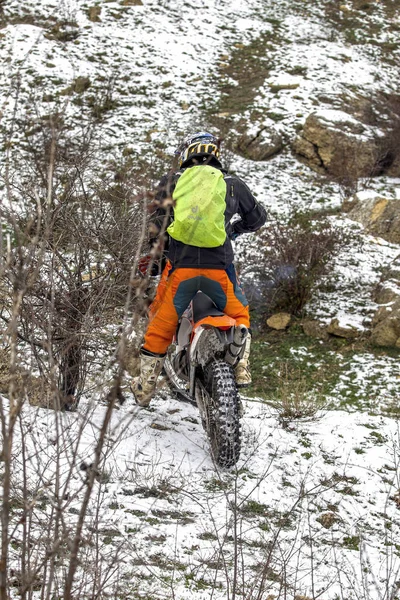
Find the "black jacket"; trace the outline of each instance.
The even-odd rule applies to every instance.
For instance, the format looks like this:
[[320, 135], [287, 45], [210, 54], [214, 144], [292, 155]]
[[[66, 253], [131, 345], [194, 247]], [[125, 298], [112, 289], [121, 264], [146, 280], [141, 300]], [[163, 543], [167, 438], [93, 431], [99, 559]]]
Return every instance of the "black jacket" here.
[[[187, 245], [172, 238], [166, 233], [166, 229], [173, 220], [173, 206], [168, 201], [172, 196], [175, 186], [183, 170], [166, 175], [160, 180], [156, 193], [156, 200], [159, 206], [151, 216], [150, 237], [152, 243], [156, 243], [156, 236], [163, 232], [165, 241], [164, 253], [175, 268], [226, 269], [233, 261], [234, 256], [230, 236], [234, 234], [239, 234], [253, 232], [259, 229], [266, 221], [266, 213], [264, 208], [257, 202], [244, 182], [238, 177], [230, 174], [223, 170], [219, 162], [216, 159], [214, 163], [207, 163], [222, 170], [227, 186], [225, 220], [227, 235], [226, 241], [220, 247], [208, 248]], [[231, 220], [236, 213], [241, 218], [232, 225]]]

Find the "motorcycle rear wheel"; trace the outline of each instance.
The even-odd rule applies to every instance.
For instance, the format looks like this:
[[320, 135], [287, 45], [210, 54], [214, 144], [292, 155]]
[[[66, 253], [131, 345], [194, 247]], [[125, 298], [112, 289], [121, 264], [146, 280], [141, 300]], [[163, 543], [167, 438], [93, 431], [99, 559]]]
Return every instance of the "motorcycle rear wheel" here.
[[209, 396], [207, 410], [208, 416], [206, 425], [213, 458], [218, 465], [225, 468], [234, 466], [239, 459], [241, 444], [240, 401], [232, 367], [223, 360], [212, 361], [205, 369], [205, 388]]

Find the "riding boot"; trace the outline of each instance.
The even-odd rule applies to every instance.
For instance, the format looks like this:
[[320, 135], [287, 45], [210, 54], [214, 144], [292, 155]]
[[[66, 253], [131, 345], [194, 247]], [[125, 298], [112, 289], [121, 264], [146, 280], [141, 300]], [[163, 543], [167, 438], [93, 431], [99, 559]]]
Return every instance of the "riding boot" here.
[[244, 350], [242, 357], [237, 364], [234, 370], [236, 384], [238, 388], [247, 387], [251, 385], [252, 381], [250, 367], [249, 359], [251, 342], [251, 337], [250, 332], [246, 338]]
[[131, 389], [135, 397], [136, 403], [140, 406], [145, 407], [149, 405], [156, 388], [157, 380], [165, 361], [165, 356], [154, 355], [145, 351], [141, 351], [140, 356], [140, 375], [134, 378], [131, 384]]

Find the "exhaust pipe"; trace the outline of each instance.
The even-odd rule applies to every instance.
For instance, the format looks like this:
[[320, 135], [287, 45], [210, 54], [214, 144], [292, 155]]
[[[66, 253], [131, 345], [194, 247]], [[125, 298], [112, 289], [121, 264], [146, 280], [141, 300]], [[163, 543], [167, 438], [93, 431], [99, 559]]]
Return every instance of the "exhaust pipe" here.
[[248, 328], [244, 325], [240, 325], [235, 328], [233, 337], [233, 341], [228, 346], [224, 359], [228, 364], [233, 365], [237, 362], [238, 357], [242, 350], [246, 339], [248, 334]]

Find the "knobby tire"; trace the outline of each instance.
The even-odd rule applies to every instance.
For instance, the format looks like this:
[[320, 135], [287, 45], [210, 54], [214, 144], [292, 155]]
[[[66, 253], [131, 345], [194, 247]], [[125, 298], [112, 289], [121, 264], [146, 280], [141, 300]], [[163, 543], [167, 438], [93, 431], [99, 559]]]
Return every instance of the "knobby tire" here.
[[233, 467], [239, 459], [241, 443], [240, 414], [240, 401], [232, 367], [221, 359], [210, 363], [205, 370], [205, 387], [209, 396], [208, 417], [208, 432], [213, 458], [220, 467]]

